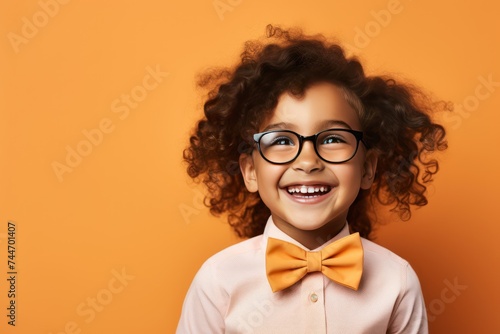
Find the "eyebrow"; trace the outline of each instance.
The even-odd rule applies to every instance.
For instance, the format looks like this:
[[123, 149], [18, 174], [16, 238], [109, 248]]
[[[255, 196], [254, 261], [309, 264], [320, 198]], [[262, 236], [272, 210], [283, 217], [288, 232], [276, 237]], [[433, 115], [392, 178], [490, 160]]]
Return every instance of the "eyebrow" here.
[[329, 127], [338, 126], [344, 128], [350, 129], [352, 130], [351, 126], [347, 123], [341, 120], [328, 120], [326, 121], [321, 123], [322, 127]]
[[[347, 123], [343, 121], [339, 120], [327, 120], [322, 122], [321, 121], [319, 128], [321, 129], [319, 130], [334, 127], [338, 127], [350, 129], [352, 130], [351, 126]], [[292, 130], [297, 127], [293, 125], [294, 124], [283, 122], [278, 122], [280, 123], [275, 123], [267, 125], [261, 132], [264, 132], [272, 130], [279, 130], [292, 129]]]
[[293, 128], [295, 127], [292, 124], [284, 122], [279, 122], [281, 123], [275, 123], [267, 125], [261, 132], [265, 132], [271, 130], [281, 130]]

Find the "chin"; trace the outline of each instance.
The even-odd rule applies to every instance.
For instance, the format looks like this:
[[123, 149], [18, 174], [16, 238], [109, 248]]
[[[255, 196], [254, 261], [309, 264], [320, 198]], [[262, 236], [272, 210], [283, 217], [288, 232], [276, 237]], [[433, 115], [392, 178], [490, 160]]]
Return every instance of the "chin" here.
[[296, 223], [292, 221], [288, 223], [297, 229], [305, 231], [314, 231], [319, 229], [328, 224], [326, 223], [320, 224], [319, 225], [317, 220], [314, 221], [300, 220], [300, 223]]

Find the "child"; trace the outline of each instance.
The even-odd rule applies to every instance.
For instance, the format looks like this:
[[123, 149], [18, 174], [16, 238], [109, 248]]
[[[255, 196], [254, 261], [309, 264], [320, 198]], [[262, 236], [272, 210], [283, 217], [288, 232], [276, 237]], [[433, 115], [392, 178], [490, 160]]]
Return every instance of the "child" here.
[[428, 333], [426, 311], [418, 279], [408, 262], [369, 240], [374, 215], [370, 209], [376, 203], [391, 204], [404, 220], [410, 217], [410, 205], [422, 206], [428, 203], [425, 195], [426, 185], [438, 170], [438, 161], [429, 158], [429, 153], [446, 148], [444, 128], [430, 120], [430, 114], [439, 107], [416, 88], [384, 76], [365, 76], [359, 60], [345, 56], [342, 48], [320, 36], [306, 36], [299, 31], [286, 31], [268, 25], [266, 42], [247, 42], [239, 64], [235, 68], [212, 71], [199, 82], [202, 87], [211, 86], [212, 90], [204, 106], [205, 117], [199, 121], [184, 153], [189, 175], [204, 182], [210, 191], [206, 201], [213, 214], [227, 213], [229, 222], [239, 236], [250, 238], [218, 253], [206, 261], [195, 277], [185, 299], [177, 333], [349, 333]]

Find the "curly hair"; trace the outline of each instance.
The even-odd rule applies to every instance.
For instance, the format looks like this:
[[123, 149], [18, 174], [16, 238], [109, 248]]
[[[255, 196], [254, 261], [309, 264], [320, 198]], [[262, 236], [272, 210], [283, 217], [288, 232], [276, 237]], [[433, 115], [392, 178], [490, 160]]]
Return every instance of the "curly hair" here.
[[445, 129], [431, 120], [431, 114], [444, 107], [443, 103], [434, 101], [420, 89], [408, 83], [400, 82], [389, 76], [366, 76], [359, 59], [347, 56], [340, 45], [329, 41], [322, 35], [307, 36], [298, 28], [286, 30], [268, 25], [265, 38], [246, 42], [239, 63], [232, 67], [209, 69], [198, 77], [198, 86], [209, 91], [204, 106], [204, 117], [197, 122], [188, 147], [182, 152], [189, 176], [207, 186], [208, 194], [205, 198], [205, 204], [213, 215], [227, 214], [227, 220], [239, 237], [252, 237], [262, 233], [270, 212], [257, 193], [251, 193], [246, 188], [237, 162], [241, 153], [250, 153], [254, 146], [252, 136], [272, 113], [281, 95], [286, 92], [296, 96], [303, 96], [307, 89], [317, 82], [328, 82], [342, 88], [346, 101], [359, 113], [365, 142], [378, 154], [378, 164], [372, 187], [367, 190], [361, 190], [349, 210], [347, 218], [352, 230], [359, 232], [362, 237], [369, 238], [376, 220], [372, 209], [375, 204], [392, 205], [391, 210], [397, 212], [402, 220], [408, 220], [411, 215], [410, 206], [423, 206], [427, 204], [426, 186], [439, 170], [438, 161], [430, 157], [429, 153], [446, 149]]

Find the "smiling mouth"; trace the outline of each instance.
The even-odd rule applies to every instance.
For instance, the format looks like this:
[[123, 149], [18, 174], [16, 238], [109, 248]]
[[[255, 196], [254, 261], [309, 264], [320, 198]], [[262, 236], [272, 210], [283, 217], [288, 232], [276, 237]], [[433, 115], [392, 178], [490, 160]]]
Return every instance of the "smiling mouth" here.
[[310, 186], [302, 185], [297, 185], [295, 186], [290, 186], [286, 188], [288, 193], [295, 197], [305, 198], [309, 198], [318, 197], [326, 194], [331, 191], [332, 187], [327, 185], [314, 185]]

